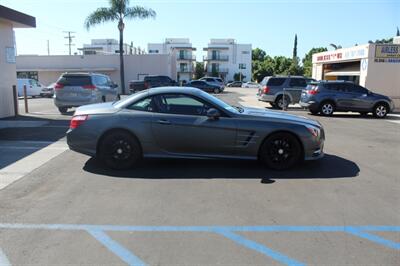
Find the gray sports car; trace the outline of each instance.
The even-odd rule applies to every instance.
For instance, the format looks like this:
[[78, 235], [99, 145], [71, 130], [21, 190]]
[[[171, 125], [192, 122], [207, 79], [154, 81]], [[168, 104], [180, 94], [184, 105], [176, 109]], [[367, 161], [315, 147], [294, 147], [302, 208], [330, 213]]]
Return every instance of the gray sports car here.
[[258, 159], [270, 168], [279, 170], [289, 168], [303, 160], [314, 160], [323, 157], [324, 133], [323, 127], [316, 121], [303, 117], [280, 112], [253, 108], [246, 108], [231, 106], [217, 98], [196, 88], [182, 87], [161, 87], [138, 92], [125, 99], [112, 103], [105, 103], [82, 106], [77, 109], [71, 121], [70, 128], [67, 133], [67, 141], [70, 149], [87, 155], [94, 156], [110, 168], [119, 169], [128, 169], [144, 157], [181, 158], [219, 158]]

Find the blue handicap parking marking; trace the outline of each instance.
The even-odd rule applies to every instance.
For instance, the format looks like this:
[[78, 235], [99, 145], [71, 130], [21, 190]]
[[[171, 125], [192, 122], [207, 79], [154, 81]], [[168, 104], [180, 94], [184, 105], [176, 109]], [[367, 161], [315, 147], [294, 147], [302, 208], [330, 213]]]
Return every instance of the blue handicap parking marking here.
[[[18, 224], [0, 223], [0, 229], [31, 229], [77, 231], [81, 231], [89, 233], [90, 235], [123, 261], [129, 265], [147, 265], [139, 257], [109, 236], [106, 232], [205, 232], [214, 233], [222, 236], [246, 248], [256, 251], [285, 265], [298, 266], [307, 264], [298, 261], [280, 252], [274, 250], [264, 245], [249, 239], [239, 234], [241, 232], [343, 232], [356, 237], [362, 238], [391, 249], [400, 250], [400, 243], [395, 242], [374, 234], [373, 232], [400, 232], [400, 226], [151, 226], [87, 225], [83, 224], [79, 225], [69, 224]], [[6, 255], [0, 247], [0, 265], [11, 265]]]

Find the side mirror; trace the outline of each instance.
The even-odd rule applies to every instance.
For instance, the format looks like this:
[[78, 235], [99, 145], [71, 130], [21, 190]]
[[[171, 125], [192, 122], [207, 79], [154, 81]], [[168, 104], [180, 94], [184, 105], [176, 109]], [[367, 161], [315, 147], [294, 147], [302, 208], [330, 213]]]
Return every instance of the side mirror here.
[[220, 116], [220, 112], [218, 110], [214, 108], [210, 108], [207, 112], [207, 117], [211, 120], [217, 120]]

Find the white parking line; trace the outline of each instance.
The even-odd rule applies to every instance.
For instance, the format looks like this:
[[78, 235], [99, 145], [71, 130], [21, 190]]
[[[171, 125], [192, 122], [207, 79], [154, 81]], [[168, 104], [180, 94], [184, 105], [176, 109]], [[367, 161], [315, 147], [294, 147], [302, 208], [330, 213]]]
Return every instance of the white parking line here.
[[29, 150], [31, 149], [35, 149], [39, 151], [37, 151], [31, 154], [0, 170], [0, 190], [6, 187], [12, 183], [18, 180], [27, 174], [38, 168], [47, 162], [59, 155], [63, 152], [68, 149], [65, 140], [60, 140], [51, 144], [48, 142], [33, 142], [21, 141], [23, 142], [15, 141], [1, 141], [0, 146], [2, 149], [18, 149], [22, 150], [25, 148]]

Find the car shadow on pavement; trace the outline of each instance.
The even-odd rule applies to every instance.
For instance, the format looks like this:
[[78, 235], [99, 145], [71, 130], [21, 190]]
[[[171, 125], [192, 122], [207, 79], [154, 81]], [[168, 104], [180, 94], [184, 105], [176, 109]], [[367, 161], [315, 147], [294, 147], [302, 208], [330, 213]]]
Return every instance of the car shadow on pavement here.
[[333, 155], [327, 155], [323, 159], [316, 161], [307, 161], [291, 170], [281, 171], [276, 171], [268, 169], [256, 161], [238, 160], [201, 160], [179, 159], [148, 159], [144, 160], [138, 165], [132, 169], [123, 171], [107, 169], [100, 163], [93, 158], [88, 160], [84, 165], [83, 170], [95, 174], [121, 178], [167, 179], [260, 179], [262, 183], [273, 183], [272, 179], [318, 179], [341, 178], [351, 178], [357, 176], [360, 171], [359, 167], [352, 161]]

